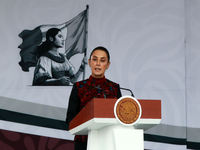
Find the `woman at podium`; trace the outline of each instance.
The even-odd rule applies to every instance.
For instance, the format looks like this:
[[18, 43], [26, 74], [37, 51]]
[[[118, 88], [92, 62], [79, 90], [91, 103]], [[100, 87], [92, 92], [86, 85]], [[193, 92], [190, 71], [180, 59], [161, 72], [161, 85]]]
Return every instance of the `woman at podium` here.
[[[82, 109], [94, 98], [115, 98], [117, 99], [121, 97], [121, 94], [119, 84], [113, 82], [105, 78], [105, 71], [109, 68], [110, 64], [110, 55], [108, 51], [105, 47], [100, 46], [93, 49], [88, 60], [89, 65], [91, 69], [91, 74], [89, 78], [85, 80], [78, 82], [74, 84], [70, 95], [68, 108], [66, 121], [69, 126], [70, 121], [80, 112], [81, 108]], [[75, 142], [75, 150], [86, 150], [87, 148], [87, 136], [85, 135], [76, 135], [74, 140]]]

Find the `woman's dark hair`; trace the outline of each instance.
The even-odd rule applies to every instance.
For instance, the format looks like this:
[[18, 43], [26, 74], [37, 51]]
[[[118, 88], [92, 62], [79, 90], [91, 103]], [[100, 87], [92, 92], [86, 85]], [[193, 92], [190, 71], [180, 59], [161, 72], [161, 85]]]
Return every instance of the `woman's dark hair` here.
[[91, 53], [89, 59], [91, 59], [91, 57], [94, 52], [94, 51], [98, 50], [102, 50], [103, 51], [107, 54], [108, 60], [109, 63], [110, 61], [110, 56], [109, 52], [105, 47], [99, 46], [95, 48], [94, 48]]
[[38, 54], [38, 58], [44, 54], [45, 53], [49, 51], [50, 49], [50, 48], [52, 41], [48, 39], [50, 38], [50, 37], [54, 39], [52, 40], [55, 40], [55, 36], [57, 35], [59, 31], [62, 31], [60, 29], [56, 28], [51, 28], [47, 31], [46, 36], [46, 41], [44, 42], [39, 46], [38, 46], [37, 50]]

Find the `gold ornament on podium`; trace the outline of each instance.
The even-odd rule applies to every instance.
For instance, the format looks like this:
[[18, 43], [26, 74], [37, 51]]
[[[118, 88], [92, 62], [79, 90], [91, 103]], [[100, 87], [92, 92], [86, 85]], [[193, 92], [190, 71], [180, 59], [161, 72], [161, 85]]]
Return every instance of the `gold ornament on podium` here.
[[116, 102], [114, 112], [115, 112], [115, 116], [118, 120], [118, 121], [124, 125], [133, 125], [140, 119], [141, 115], [141, 107], [138, 101], [133, 97], [129, 96], [126, 96], [122, 97]]

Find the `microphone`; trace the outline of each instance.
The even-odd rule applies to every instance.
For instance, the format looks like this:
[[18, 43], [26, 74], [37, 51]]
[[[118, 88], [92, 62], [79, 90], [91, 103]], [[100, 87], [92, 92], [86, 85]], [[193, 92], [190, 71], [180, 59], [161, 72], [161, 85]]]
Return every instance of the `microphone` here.
[[106, 96], [105, 90], [103, 89], [98, 85], [99, 86], [93, 86], [96, 88], [102, 91], [103, 91], [104, 97], [104, 98], [108, 98]]
[[96, 86], [95, 85], [95, 79], [93, 79], [93, 83], [95, 88], [101, 90], [103, 92], [104, 96], [104, 98], [108, 98], [106, 96], [105, 90], [100, 87], [100, 85]]
[[133, 92], [129, 89], [125, 88], [121, 88], [120, 86], [120, 89], [129, 91], [130, 92], [132, 97], [134, 97], [134, 96]]

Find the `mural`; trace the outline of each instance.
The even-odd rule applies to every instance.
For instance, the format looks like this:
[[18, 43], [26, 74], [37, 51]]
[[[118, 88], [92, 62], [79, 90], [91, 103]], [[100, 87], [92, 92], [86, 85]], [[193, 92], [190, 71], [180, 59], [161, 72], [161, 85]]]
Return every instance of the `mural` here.
[[[57, 24], [49, 25], [43, 25], [39, 26], [32, 30], [24, 30], [18, 35], [24, 41], [17, 47], [21, 49], [20, 53], [21, 59], [19, 63], [20, 67], [21, 65], [22, 70], [26, 72], [29, 71], [29, 67], [35, 67], [33, 81], [32, 85], [70, 85], [76, 82], [80, 79], [80, 76], [84, 77], [85, 66], [87, 62], [86, 53], [87, 49], [86, 44], [87, 40], [87, 36], [88, 6], [87, 6], [86, 10], [82, 12], [78, 15], [69, 21], [62, 24], [56, 25]], [[78, 70], [73, 66], [69, 60], [72, 56], [79, 53], [84, 53], [84, 57]], [[59, 49], [62, 49], [60, 53]]]

